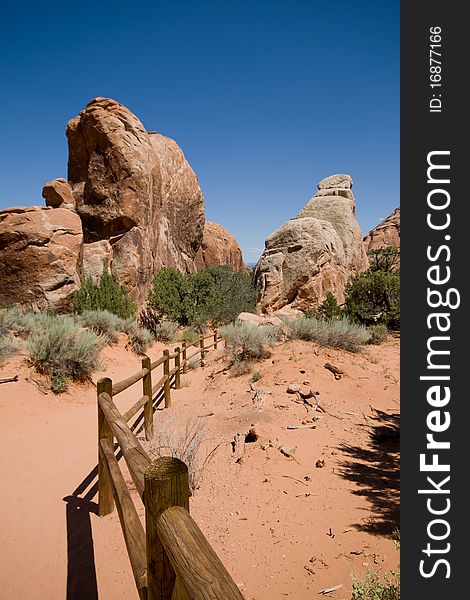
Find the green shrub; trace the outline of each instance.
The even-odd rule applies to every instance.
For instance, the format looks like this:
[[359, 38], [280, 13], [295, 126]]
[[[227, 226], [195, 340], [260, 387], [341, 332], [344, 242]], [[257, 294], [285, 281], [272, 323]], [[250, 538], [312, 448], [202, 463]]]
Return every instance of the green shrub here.
[[399, 271], [400, 265], [400, 249], [390, 246], [374, 250], [368, 252], [369, 266], [370, 271], [378, 271], [393, 272]]
[[4, 361], [17, 353], [19, 349], [19, 345], [17, 341], [11, 333], [0, 333], [0, 365], [2, 365]]
[[186, 342], [187, 345], [191, 345], [197, 341], [200, 337], [201, 336], [197, 332], [192, 329], [185, 329], [182, 334], [182, 341]]
[[67, 315], [55, 315], [44, 313], [38, 313], [35, 330], [26, 341], [26, 347], [33, 365], [41, 372], [50, 376], [55, 387], [64, 391], [69, 379], [82, 381], [90, 378], [92, 373], [98, 366], [98, 355], [106, 340], [97, 336], [94, 332], [87, 330], [80, 330], [78, 325], [73, 318]]
[[388, 329], [385, 325], [381, 324], [371, 325], [367, 328], [371, 336], [371, 337], [368, 343], [371, 344], [379, 344], [386, 340], [388, 336]]
[[173, 320], [184, 326], [210, 323], [215, 326], [232, 321], [242, 312], [255, 311], [255, 288], [250, 274], [239, 272], [235, 272], [228, 266], [218, 266], [203, 270], [197, 273], [184, 275], [176, 269], [164, 269], [155, 277], [148, 299], [150, 305], [160, 321], [164, 317]]
[[390, 329], [400, 329], [400, 275], [396, 272], [374, 271], [369, 270], [353, 277], [348, 284], [345, 291], [346, 303], [346, 313], [353, 319], [364, 324], [384, 324]]
[[190, 291], [190, 287], [188, 277], [182, 274], [178, 269], [172, 268], [164, 268], [155, 277], [148, 298], [149, 303], [161, 318], [164, 316], [185, 326], [195, 318], [195, 312]]
[[351, 322], [345, 318], [339, 320], [335, 320], [308, 318], [304, 317], [285, 321], [290, 329], [289, 339], [300, 339], [306, 341], [315, 342], [322, 346], [343, 349], [353, 352], [359, 351], [360, 346], [368, 342], [371, 336], [365, 327]]
[[400, 577], [398, 572], [390, 571], [391, 577], [384, 573], [383, 580], [378, 572], [372, 573], [369, 567], [364, 579], [362, 580], [352, 575], [353, 582], [352, 591], [352, 600], [400, 600]]
[[199, 319], [204, 322], [210, 322], [214, 327], [234, 321], [241, 312], [256, 312], [256, 292], [252, 274], [243, 272], [234, 271], [228, 266], [214, 266], [193, 276], [194, 279], [208, 276], [209, 282], [205, 296], [200, 304]]
[[73, 302], [74, 312], [80, 314], [88, 310], [94, 311], [101, 310], [106, 310], [124, 319], [135, 315], [136, 307], [125, 289], [116, 282], [114, 280], [108, 268], [105, 267], [101, 275], [99, 285], [95, 286], [92, 281], [91, 277], [87, 277], [78, 291], [74, 295]]
[[103, 335], [110, 343], [115, 342], [118, 340], [119, 333], [124, 330], [124, 319], [121, 318], [107, 310], [85, 310], [80, 316], [80, 320], [83, 326], [90, 329], [99, 335]]
[[331, 319], [337, 319], [342, 318], [343, 314], [341, 308], [337, 303], [336, 299], [332, 292], [328, 292], [327, 297], [319, 307], [305, 312], [305, 316], [308, 318]]

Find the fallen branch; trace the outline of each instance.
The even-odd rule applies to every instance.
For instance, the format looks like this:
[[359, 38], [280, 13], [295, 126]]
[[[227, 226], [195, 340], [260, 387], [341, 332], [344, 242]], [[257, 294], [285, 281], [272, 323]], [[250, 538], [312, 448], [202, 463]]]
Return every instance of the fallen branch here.
[[298, 429], [314, 429], [317, 427], [314, 425], [295, 425], [291, 426], [287, 426], [288, 431], [289, 430]]
[[282, 475], [282, 477], [291, 479], [306, 486], [308, 486], [308, 483], [304, 481], [297, 478], [293, 477], [289, 475]]
[[328, 588], [326, 588], [320, 591], [319, 594], [323, 594], [324, 595], [337, 590], [343, 587], [343, 584], [339, 584]]
[[332, 372], [336, 380], [339, 380], [344, 373], [344, 371], [328, 362], [324, 364], [324, 368], [325, 368]]
[[18, 375], [15, 375], [15, 376], [3, 378], [0, 378], [0, 383], [17, 382], [18, 380]]

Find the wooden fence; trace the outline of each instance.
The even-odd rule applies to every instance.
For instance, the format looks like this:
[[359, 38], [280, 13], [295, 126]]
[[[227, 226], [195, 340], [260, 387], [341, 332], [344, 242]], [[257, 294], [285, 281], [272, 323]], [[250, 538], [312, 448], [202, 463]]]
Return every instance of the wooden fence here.
[[[99, 492], [98, 511], [100, 516], [110, 514], [116, 505], [139, 597], [143, 600], [243, 600], [242, 594], [189, 513], [188, 467], [177, 458], [163, 457], [152, 462], [127, 423], [143, 409], [143, 423], [146, 439], [151, 440], [154, 434], [153, 427], [154, 410], [163, 402], [166, 408], [171, 405], [171, 388], [180, 389], [180, 375], [187, 372], [189, 361], [197, 356], [203, 365], [206, 351], [217, 347], [221, 339], [216, 332], [208, 336], [202, 336], [193, 344], [174, 349], [173, 353], [165, 349], [161, 358], [152, 362], [149, 357], [143, 357], [141, 370], [121, 382], [114, 383], [108, 378], [101, 379], [97, 385], [98, 409], [98, 488]], [[145, 507], [145, 532], [115, 455], [116, 449], [120, 449], [132, 479]], [[122, 415], [116, 406], [113, 397], [142, 380], [142, 396]], [[162, 364], [163, 374], [156, 384], [152, 385], [152, 372]], [[174, 359], [174, 368], [170, 363]]]

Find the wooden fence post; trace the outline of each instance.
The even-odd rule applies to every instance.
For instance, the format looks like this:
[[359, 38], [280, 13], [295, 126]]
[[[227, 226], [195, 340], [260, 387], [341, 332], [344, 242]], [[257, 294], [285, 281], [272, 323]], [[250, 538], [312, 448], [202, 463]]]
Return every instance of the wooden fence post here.
[[200, 345], [201, 363], [201, 367], [205, 366], [204, 365], [205, 350], [204, 341], [204, 336], [205, 335], [201, 334], [200, 339]]
[[215, 330], [214, 335], [214, 349], [217, 349], [218, 345], [218, 332], [219, 331]]
[[97, 383], [98, 417], [98, 510], [99, 516], [104, 516], [113, 512], [114, 506], [113, 490], [109, 478], [108, 474], [99, 450], [100, 446], [100, 439], [104, 439], [108, 440], [113, 448], [114, 437], [113, 433], [101, 408], [99, 401], [99, 397], [101, 393], [107, 393], [112, 399], [112, 380], [109, 378], [102, 378]]
[[175, 389], [180, 389], [181, 387], [181, 381], [180, 377], [181, 373], [181, 359], [180, 348], [176, 346], [175, 351], [176, 354], [175, 359], [175, 366], [176, 370], [175, 377]]
[[151, 359], [146, 355], [142, 360], [142, 368], [148, 369], [148, 373], [142, 378], [143, 386], [143, 395], [146, 395], [149, 399], [144, 406], [144, 422], [145, 436], [147, 441], [153, 440], [154, 434], [153, 409], [151, 367]]
[[182, 343], [182, 354], [183, 366], [182, 370], [183, 374], [186, 374], [187, 372], [187, 352], [186, 343], [184, 340]]
[[189, 511], [189, 488], [188, 469], [185, 463], [176, 458], [170, 457], [161, 457], [150, 464], [145, 473], [145, 489], [144, 493], [145, 505], [147, 560], [148, 600], [178, 600], [186, 597], [180, 585], [176, 585], [179, 593], [173, 593], [176, 579], [174, 571], [157, 534], [157, 521], [160, 515], [168, 508], [172, 506], [180, 506]]
[[164, 383], [164, 388], [165, 408], [169, 408], [171, 405], [171, 401], [170, 380], [169, 376], [170, 368], [170, 362], [169, 355], [170, 353], [168, 349], [164, 349], [163, 353], [165, 360], [163, 364], [163, 371], [167, 378]]

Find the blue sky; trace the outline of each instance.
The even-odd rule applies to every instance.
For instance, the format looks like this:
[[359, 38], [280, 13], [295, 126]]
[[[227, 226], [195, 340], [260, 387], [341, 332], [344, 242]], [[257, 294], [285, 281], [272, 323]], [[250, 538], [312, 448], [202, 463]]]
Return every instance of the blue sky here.
[[66, 176], [67, 152], [65, 125], [95, 96], [113, 97], [134, 112], [147, 128], [176, 139], [197, 175], [206, 201], [206, 217], [227, 227], [237, 238], [249, 263], [257, 260], [267, 235], [297, 213], [314, 193], [319, 180], [333, 173], [348, 173], [353, 177], [359, 223], [364, 234], [399, 205], [399, 1], [306, 1], [164, 2], [26, 2], [3, 6], [0, 32], [2, 87], [0, 98], [0, 208], [17, 205], [42, 204], [41, 192], [44, 181]]

